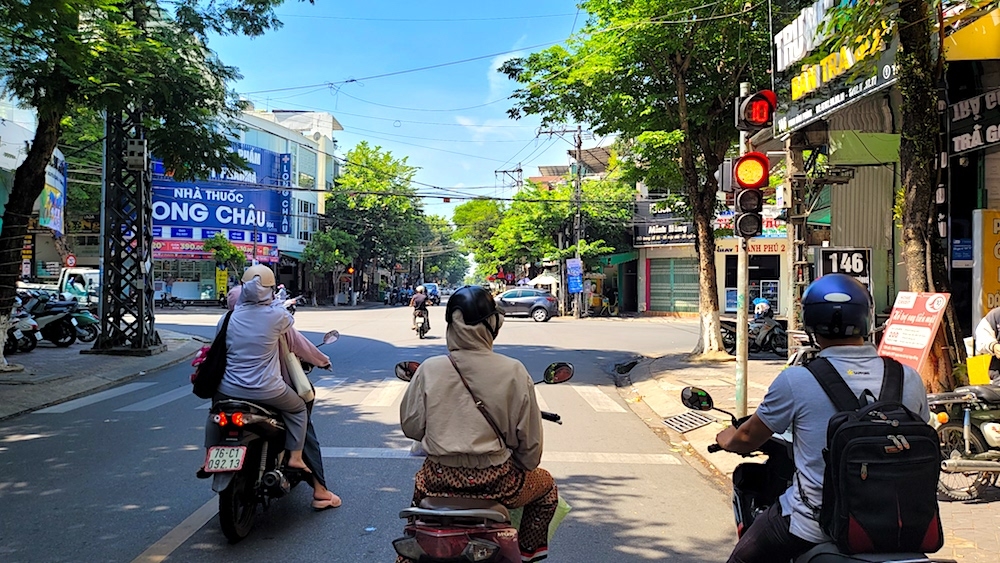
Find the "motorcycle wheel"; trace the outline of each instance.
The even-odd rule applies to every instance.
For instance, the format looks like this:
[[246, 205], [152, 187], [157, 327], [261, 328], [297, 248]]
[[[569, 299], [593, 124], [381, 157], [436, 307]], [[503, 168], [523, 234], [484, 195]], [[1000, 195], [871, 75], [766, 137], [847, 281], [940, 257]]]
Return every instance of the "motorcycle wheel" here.
[[77, 339], [76, 332], [76, 328], [68, 321], [62, 321], [50, 326], [51, 328], [47, 334], [42, 334], [46, 339], [50, 341], [58, 347], [67, 347], [75, 343]]
[[[976, 499], [996, 478], [995, 474], [983, 472], [951, 473], [942, 472], [939, 477], [938, 492], [954, 500], [963, 501]], [[962, 424], [957, 422], [949, 422], [939, 427], [938, 432], [941, 449], [941, 454], [943, 459], [964, 457], [964, 428]], [[973, 455], [987, 451], [986, 443], [980, 432], [976, 427], [970, 428], [969, 446]]]
[[723, 329], [722, 332], [722, 343], [725, 350], [728, 354], [734, 355], [736, 351], [736, 334], [731, 331]]
[[27, 334], [25, 338], [21, 339], [18, 343], [18, 350], [21, 352], [26, 353], [30, 352], [36, 348], [37, 344], [37, 340], [32, 334]]
[[98, 337], [99, 333], [97, 325], [92, 324], [81, 327], [77, 327], [77, 338], [82, 342], [88, 343], [94, 341]]
[[179, 301], [176, 306], [181, 310], [182, 310], [185, 308], [186, 304], [184, 301]]
[[772, 351], [780, 357], [787, 358], [788, 354], [788, 346], [787, 333], [782, 332], [773, 334], [770, 342]]
[[4, 354], [8, 355], [16, 353], [18, 349], [18, 345], [17, 340], [12, 333], [8, 333], [3, 349]]
[[426, 325], [421, 325], [419, 329], [418, 330], [419, 337], [420, 339], [424, 339], [426, 333], [426, 329], [423, 327]]
[[234, 476], [230, 483], [219, 495], [219, 521], [224, 534], [231, 544], [235, 544], [248, 536], [256, 517], [257, 501], [252, 481], [242, 471]]

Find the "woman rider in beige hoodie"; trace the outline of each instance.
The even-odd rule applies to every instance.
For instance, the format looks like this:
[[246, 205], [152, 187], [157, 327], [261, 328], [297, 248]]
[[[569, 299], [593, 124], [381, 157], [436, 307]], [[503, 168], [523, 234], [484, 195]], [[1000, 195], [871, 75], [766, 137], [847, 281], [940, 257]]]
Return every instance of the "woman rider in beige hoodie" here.
[[428, 458], [415, 477], [414, 506], [427, 496], [453, 496], [495, 500], [510, 508], [525, 507], [518, 537], [523, 561], [539, 561], [547, 557], [548, 526], [557, 508], [558, 494], [553, 478], [547, 471], [538, 467], [542, 452], [542, 421], [531, 378], [520, 361], [492, 352], [493, 342], [503, 322], [503, 313], [482, 287], [467, 285], [450, 296], [446, 310], [448, 350], [475, 396], [483, 402], [504, 437], [503, 444], [474, 401], [448, 356], [436, 356], [425, 361], [415, 373], [404, 395], [400, 409], [402, 430], [407, 437], [421, 442]]

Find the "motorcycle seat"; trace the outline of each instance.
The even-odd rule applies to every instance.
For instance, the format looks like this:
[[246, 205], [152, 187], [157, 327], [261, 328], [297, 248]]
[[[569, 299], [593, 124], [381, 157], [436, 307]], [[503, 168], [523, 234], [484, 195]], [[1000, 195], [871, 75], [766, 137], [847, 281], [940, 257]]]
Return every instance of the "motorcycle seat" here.
[[955, 389], [955, 393], [974, 393], [977, 398], [983, 402], [995, 404], [1000, 404], [1000, 388], [989, 385], [979, 385], [977, 386], [966, 386]]
[[427, 497], [420, 502], [420, 506], [405, 509], [398, 514], [400, 518], [416, 517], [486, 519], [495, 522], [501, 523], [510, 521], [510, 514], [505, 506], [492, 500], [488, 500], [454, 497]]
[[922, 553], [870, 554], [854, 554], [847, 556], [838, 550], [834, 543], [823, 543], [816, 546], [804, 554], [795, 559], [794, 563], [843, 563], [847, 561], [862, 563], [882, 563], [895, 562], [918, 563], [933, 563]]

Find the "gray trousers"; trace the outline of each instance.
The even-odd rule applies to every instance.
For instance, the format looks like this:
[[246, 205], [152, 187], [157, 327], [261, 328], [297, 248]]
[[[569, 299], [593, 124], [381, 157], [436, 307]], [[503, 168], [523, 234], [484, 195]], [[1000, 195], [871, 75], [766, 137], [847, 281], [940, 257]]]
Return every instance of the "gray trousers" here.
[[[308, 418], [308, 413], [305, 402], [292, 388], [286, 385], [283, 393], [277, 397], [270, 399], [244, 399], [219, 393], [214, 397], [215, 401], [226, 399], [236, 399], [247, 400], [264, 406], [268, 406], [280, 411], [287, 430], [286, 435], [285, 449], [292, 451], [303, 450], [306, 439], [306, 429]], [[206, 438], [210, 441], [210, 437], [206, 433]], [[215, 445], [214, 442], [206, 445], [207, 446]]]

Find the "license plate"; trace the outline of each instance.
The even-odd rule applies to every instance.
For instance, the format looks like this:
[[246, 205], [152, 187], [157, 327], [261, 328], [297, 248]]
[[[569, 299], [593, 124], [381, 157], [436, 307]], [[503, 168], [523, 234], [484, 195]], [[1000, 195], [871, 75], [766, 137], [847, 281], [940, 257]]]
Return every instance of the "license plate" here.
[[210, 448], [204, 468], [206, 472], [229, 472], [241, 470], [246, 452], [246, 446], [216, 446]]
[[13, 334], [18, 340], [22, 338], [23, 338], [24, 335], [22, 331], [18, 330], [14, 330]]
[[417, 317], [416, 322], [417, 326], [422, 326], [424, 323], [424, 319], [421, 317]]
[[75, 318], [71, 318], [70, 320], [74, 327], [79, 325], [76, 319]]
[[35, 339], [39, 341], [42, 340], [42, 337], [40, 333], [38, 332], [33, 332], [32, 334]]

